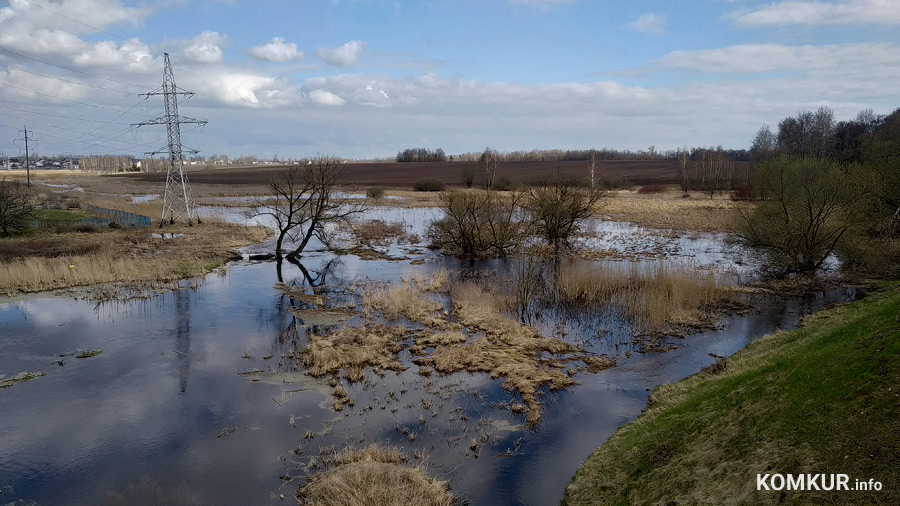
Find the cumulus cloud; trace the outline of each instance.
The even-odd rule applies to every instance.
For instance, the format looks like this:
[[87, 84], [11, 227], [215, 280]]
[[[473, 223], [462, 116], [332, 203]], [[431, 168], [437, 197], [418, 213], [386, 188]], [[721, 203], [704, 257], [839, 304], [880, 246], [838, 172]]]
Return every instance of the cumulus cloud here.
[[893, 0], [848, 0], [830, 1], [808, 0], [789, 0], [769, 4], [756, 9], [742, 9], [729, 16], [736, 26], [746, 28], [755, 28], [767, 26], [810, 25], [900, 25], [900, 2]]
[[[34, 54], [47, 54], [70, 55], [83, 51], [90, 45], [78, 37], [118, 23], [140, 24], [153, 12], [152, 8], [144, 6], [135, 8], [127, 7], [119, 0], [62, 0], [58, 3], [51, 4], [49, 10], [23, 0], [10, 0], [8, 6], [0, 9], [0, 45], [18, 51]], [[91, 27], [70, 21], [70, 19], [78, 19], [89, 20]]]
[[315, 52], [316, 57], [330, 64], [347, 68], [352, 67], [356, 64], [365, 47], [366, 43], [358, 40], [352, 40], [336, 48], [318, 47]]
[[120, 45], [107, 41], [103, 41], [86, 48], [73, 57], [73, 61], [81, 66], [114, 67], [131, 71], [145, 71], [152, 63], [154, 59], [151, 49], [135, 38]]
[[316, 89], [309, 92], [307, 96], [313, 102], [320, 105], [333, 106], [342, 106], [346, 104], [345, 100], [339, 96], [331, 92], [321, 89]]
[[186, 59], [195, 62], [209, 64], [222, 62], [224, 59], [224, 52], [222, 47], [225, 43], [225, 38], [221, 36], [218, 32], [204, 31], [188, 43], [182, 52]]
[[304, 56], [303, 52], [299, 51], [295, 43], [285, 43], [283, 38], [279, 37], [274, 37], [271, 42], [264, 45], [251, 48], [249, 52], [251, 56], [257, 59], [276, 62], [297, 61], [302, 60]]
[[642, 15], [637, 19], [627, 25], [628, 27], [638, 31], [652, 35], [661, 35], [665, 32], [666, 18], [665, 14], [651, 13], [647, 13]]
[[231, 107], [269, 109], [299, 104], [299, 90], [287, 80], [241, 70], [224, 65], [216, 66], [204, 66], [180, 70], [177, 76], [179, 85], [198, 93], [193, 100], [209, 104], [219, 104]]

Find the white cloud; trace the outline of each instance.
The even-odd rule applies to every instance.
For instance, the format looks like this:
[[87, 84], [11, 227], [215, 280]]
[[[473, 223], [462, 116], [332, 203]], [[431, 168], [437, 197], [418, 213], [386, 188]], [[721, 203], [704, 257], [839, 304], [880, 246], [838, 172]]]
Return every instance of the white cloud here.
[[176, 77], [180, 86], [198, 93], [194, 100], [215, 106], [222, 104], [228, 106], [268, 109], [291, 106], [299, 104], [299, 91], [289, 81], [220, 65], [181, 69]]
[[324, 61], [329, 64], [348, 68], [354, 66], [365, 47], [366, 43], [358, 40], [352, 40], [336, 48], [318, 47], [315, 52], [316, 57]]
[[665, 32], [666, 18], [665, 14], [651, 13], [640, 15], [642, 16], [626, 26], [641, 32], [653, 35], [661, 35]]
[[655, 63], [661, 67], [682, 70], [724, 74], [786, 71], [803, 72], [827, 69], [838, 71], [842, 69], [849, 71], [862, 65], [869, 66], [900, 65], [900, 48], [886, 43], [863, 43], [861, 44], [843, 44], [820, 46], [788, 46], [776, 44], [746, 44], [714, 49], [693, 51], [676, 51], [668, 54]]
[[112, 42], [108, 41], [99, 42], [85, 49], [74, 57], [72, 61], [81, 66], [97, 66], [122, 68], [132, 71], [145, 71], [152, 63], [154, 59], [151, 49], [136, 39], [132, 39], [119, 46]]
[[225, 38], [221, 36], [218, 32], [204, 31], [187, 44], [183, 50], [183, 54], [188, 60], [204, 64], [221, 63], [224, 59], [224, 52], [222, 47], [225, 43]]
[[[72, 55], [83, 51], [89, 44], [80, 39], [81, 35], [96, 33], [98, 29], [103, 30], [116, 23], [126, 23], [137, 25], [143, 22], [154, 10], [149, 7], [128, 8], [118, 0], [62, 0], [57, 3], [51, 3], [47, 9], [23, 0], [9, 0], [9, 6], [0, 9], [0, 45], [18, 51], [36, 54]], [[87, 20], [90, 26], [83, 25], [70, 20]]]
[[729, 16], [737, 27], [754, 28], [766, 26], [805, 25], [900, 25], [900, 3], [896, 0], [850, 0], [830, 1], [808, 0], [789, 0], [769, 4], [757, 9], [745, 9], [737, 11]]
[[342, 106], [346, 104], [345, 100], [339, 96], [331, 92], [321, 89], [316, 89], [308, 93], [308, 97], [311, 101], [320, 105], [333, 106]]
[[279, 37], [274, 37], [271, 42], [264, 45], [251, 48], [249, 52], [252, 57], [262, 60], [277, 62], [296, 61], [302, 60], [304, 56], [303, 52], [299, 51], [295, 43], [285, 43], [283, 38]]

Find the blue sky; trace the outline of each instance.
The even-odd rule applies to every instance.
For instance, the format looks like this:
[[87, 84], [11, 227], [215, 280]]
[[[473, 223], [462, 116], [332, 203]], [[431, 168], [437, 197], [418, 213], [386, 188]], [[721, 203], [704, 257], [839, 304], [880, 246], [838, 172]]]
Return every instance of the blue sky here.
[[830, 106], [838, 119], [851, 118], [867, 107], [885, 115], [900, 106], [900, 0], [657, 0], [633, 1], [563, 0], [457, 0], [435, 1], [365, 0], [169, 0], [142, 2], [127, 0], [0, 0], [0, 152], [19, 154], [21, 130], [27, 124], [42, 153], [108, 153], [140, 155], [165, 144], [163, 127], [128, 127], [162, 112], [160, 99], [142, 102], [137, 95], [161, 84], [163, 51], [170, 53], [178, 85], [197, 93], [180, 107], [183, 115], [210, 120], [202, 130], [185, 125], [183, 141], [205, 154], [299, 157], [325, 153], [352, 158], [388, 157], [407, 147], [440, 147], [449, 153], [479, 151], [489, 146], [501, 151], [564, 148], [672, 149], [683, 146], [748, 147], [757, 129], [803, 110]]

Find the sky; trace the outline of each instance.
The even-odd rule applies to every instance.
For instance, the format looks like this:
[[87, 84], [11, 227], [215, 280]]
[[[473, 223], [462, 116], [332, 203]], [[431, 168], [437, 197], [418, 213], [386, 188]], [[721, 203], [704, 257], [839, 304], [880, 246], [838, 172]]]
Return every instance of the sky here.
[[39, 154], [115, 154], [136, 156], [166, 148], [164, 125], [131, 126], [163, 115], [162, 96], [141, 97], [162, 85], [164, 53], [169, 54], [177, 86], [196, 94], [179, 96], [180, 115], [209, 122], [182, 124], [182, 143], [207, 155], [295, 158], [325, 154], [353, 159], [387, 158], [408, 147], [442, 148], [447, 154], [477, 152], [489, 147], [500, 151], [604, 148], [638, 150], [720, 145], [728, 149], [748, 148], [758, 129], [805, 110], [829, 106], [838, 120], [854, 118], [863, 108], [887, 115], [900, 105], [900, 0], [148, 0], [0, 0], [0, 152], [14, 157], [24, 153], [24, 128]]

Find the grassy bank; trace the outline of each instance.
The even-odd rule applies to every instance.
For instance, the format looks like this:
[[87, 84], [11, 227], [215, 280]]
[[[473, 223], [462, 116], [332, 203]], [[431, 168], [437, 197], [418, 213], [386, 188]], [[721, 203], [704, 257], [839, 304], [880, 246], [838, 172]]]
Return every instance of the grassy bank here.
[[[69, 232], [58, 234], [51, 232], [38, 232], [23, 236], [0, 239], [0, 294], [6, 295], [115, 282], [144, 286], [185, 278], [203, 275], [234, 257], [234, 248], [264, 240], [269, 231], [259, 227], [246, 227], [211, 221], [198, 226], [175, 225], [164, 228], [98, 229], [91, 232]], [[166, 238], [152, 235], [164, 231]]]
[[[895, 284], [864, 300], [830, 309], [806, 319], [801, 330], [777, 333], [762, 338], [724, 362], [678, 383], [660, 387], [651, 397], [648, 409], [635, 421], [621, 428], [585, 462], [567, 489], [563, 505], [664, 504], [670, 505], [748, 504], [900, 504], [900, 286]], [[757, 474], [841, 473], [849, 475], [849, 484], [871, 479], [882, 482], [883, 491], [757, 491]]]

